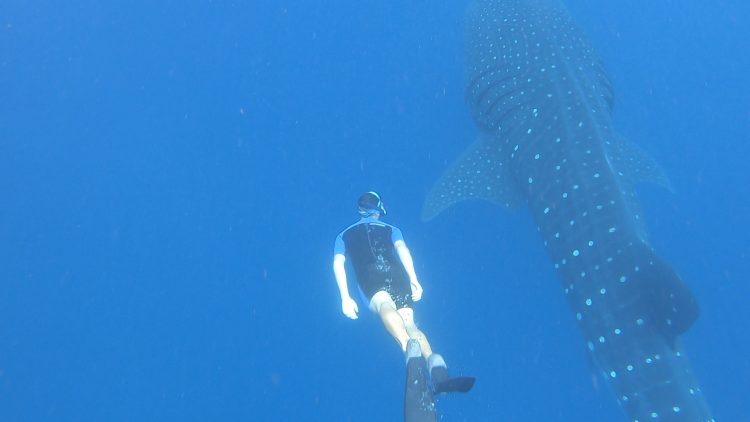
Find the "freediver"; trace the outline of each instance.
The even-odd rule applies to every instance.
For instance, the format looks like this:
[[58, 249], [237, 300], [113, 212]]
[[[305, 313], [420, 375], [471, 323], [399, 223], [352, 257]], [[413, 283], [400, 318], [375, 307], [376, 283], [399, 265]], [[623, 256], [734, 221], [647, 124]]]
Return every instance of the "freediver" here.
[[361, 195], [357, 203], [360, 220], [348, 227], [336, 237], [334, 250], [333, 269], [340, 294], [342, 313], [352, 319], [357, 319], [359, 310], [357, 303], [350, 295], [348, 287], [345, 263], [348, 256], [354, 270], [359, 287], [364, 296], [369, 302], [369, 309], [379, 315], [386, 329], [400, 345], [403, 352], [407, 352], [407, 345], [410, 339], [418, 341], [422, 354], [427, 362], [433, 385], [449, 379], [445, 362], [440, 354], [434, 353], [425, 335], [416, 325], [412, 303], [421, 300], [423, 293], [423, 289], [417, 278], [411, 254], [405, 243], [400, 229], [380, 220], [387, 212], [379, 194], [371, 191]]

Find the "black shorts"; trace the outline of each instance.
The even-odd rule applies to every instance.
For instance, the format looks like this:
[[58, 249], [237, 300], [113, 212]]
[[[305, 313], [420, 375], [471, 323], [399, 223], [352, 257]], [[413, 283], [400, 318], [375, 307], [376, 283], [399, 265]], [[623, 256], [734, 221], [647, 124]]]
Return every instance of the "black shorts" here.
[[413, 304], [411, 293], [411, 285], [407, 274], [401, 265], [369, 265], [360, 273], [358, 273], [358, 282], [361, 289], [369, 302], [378, 291], [384, 291], [388, 293], [396, 305], [396, 309], [407, 308], [411, 308]]

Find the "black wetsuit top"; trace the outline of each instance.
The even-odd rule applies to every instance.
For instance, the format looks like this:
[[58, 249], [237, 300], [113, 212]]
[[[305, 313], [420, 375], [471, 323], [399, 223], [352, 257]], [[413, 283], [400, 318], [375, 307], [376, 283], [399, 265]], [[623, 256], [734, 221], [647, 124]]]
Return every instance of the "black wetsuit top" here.
[[350, 259], [355, 272], [360, 289], [369, 302], [375, 293], [382, 290], [390, 294], [398, 309], [412, 306], [411, 289], [408, 275], [395, 249], [395, 242], [403, 239], [400, 229], [371, 217], [362, 219], [339, 234], [336, 240], [334, 254], [346, 254]]

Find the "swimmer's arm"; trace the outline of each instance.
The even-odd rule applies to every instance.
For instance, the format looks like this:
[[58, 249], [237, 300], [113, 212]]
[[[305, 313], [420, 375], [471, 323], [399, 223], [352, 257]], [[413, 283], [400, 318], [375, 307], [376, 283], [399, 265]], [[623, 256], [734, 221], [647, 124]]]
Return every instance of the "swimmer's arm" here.
[[346, 298], [350, 297], [348, 290], [347, 279], [345, 268], [345, 255], [341, 254], [334, 254], [333, 268], [336, 280], [342, 300]]
[[412, 258], [409, 250], [404, 241], [399, 239], [394, 242], [394, 246], [405, 269], [409, 277], [412, 291], [412, 297], [415, 301], [419, 301], [422, 296], [423, 289], [417, 278]]
[[357, 317], [358, 307], [355, 301], [351, 297], [348, 290], [347, 279], [345, 268], [345, 255], [338, 253], [334, 255], [333, 268], [341, 299], [342, 312], [348, 317], [355, 320]]
[[403, 264], [406, 271], [411, 281], [415, 281], [417, 280], [412, 257], [408, 248], [403, 240], [397, 240], [394, 244], [394, 246], [400, 259]]

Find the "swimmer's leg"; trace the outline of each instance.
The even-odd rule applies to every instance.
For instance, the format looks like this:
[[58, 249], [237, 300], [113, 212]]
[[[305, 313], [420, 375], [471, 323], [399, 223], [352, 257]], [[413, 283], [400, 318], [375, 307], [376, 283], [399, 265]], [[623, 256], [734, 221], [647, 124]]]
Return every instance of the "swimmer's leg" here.
[[433, 353], [430, 345], [425, 335], [416, 325], [414, 319], [413, 309], [409, 307], [405, 307], [397, 310], [402, 320], [409, 338], [417, 340], [419, 342], [423, 356], [428, 359]]
[[370, 309], [374, 312], [378, 313], [386, 329], [399, 344], [403, 352], [405, 352], [409, 337], [404, 319], [396, 309], [396, 305], [388, 293], [384, 291], [379, 291], [370, 299]]

